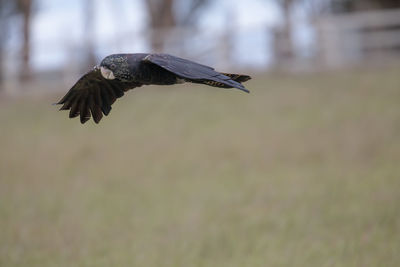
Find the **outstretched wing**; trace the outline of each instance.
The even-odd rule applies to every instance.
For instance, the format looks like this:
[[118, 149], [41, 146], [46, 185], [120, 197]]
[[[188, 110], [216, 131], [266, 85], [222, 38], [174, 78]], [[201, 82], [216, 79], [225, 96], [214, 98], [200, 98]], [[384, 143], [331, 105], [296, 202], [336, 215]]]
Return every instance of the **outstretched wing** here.
[[116, 80], [110, 80], [103, 78], [98, 67], [96, 67], [91, 71], [90, 71], [81, 77], [76, 83], [58, 103], [63, 105], [59, 110], [70, 110], [69, 116], [71, 119], [80, 115], [80, 120], [82, 124], [89, 120], [92, 115], [94, 120], [97, 124], [104, 115], [108, 115], [111, 109], [111, 105], [115, 102], [116, 99], [122, 97], [126, 91], [135, 87], [141, 86], [141, 84], [135, 83], [127, 83]]
[[189, 81], [197, 83], [201, 83], [213, 86], [229, 88], [236, 88], [249, 93], [249, 90], [244, 87], [241, 83], [234, 80], [230, 77], [216, 71], [211, 67], [204, 65], [188, 60], [176, 57], [171, 55], [165, 54], [150, 54], [143, 59], [143, 61], [152, 63], [157, 65], [173, 73], [179, 77]]

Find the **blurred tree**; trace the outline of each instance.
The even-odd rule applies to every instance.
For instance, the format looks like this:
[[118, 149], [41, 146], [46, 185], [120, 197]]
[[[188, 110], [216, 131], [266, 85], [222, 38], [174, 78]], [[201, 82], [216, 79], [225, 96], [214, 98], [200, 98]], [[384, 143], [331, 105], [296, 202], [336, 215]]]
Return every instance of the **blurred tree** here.
[[149, 26], [151, 30], [151, 46], [153, 51], [158, 52], [162, 51], [164, 46], [165, 38], [167, 34], [166, 31], [176, 26], [174, 17], [173, 12], [173, 4], [174, 0], [166, 0], [162, 1], [152, 0], [146, 0], [147, 7], [149, 18]]
[[31, 22], [31, 18], [32, 4], [33, 0], [17, 0], [17, 11], [22, 15], [23, 21], [23, 25], [22, 32], [23, 36], [22, 57], [22, 63], [21, 68], [19, 74], [21, 75], [19, 76], [21, 81], [26, 81], [31, 79], [30, 56], [30, 41], [31, 33], [30, 35]]
[[95, 8], [93, 0], [84, 0], [83, 3], [84, 30], [84, 61], [82, 65], [84, 69], [82, 70], [86, 71], [87, 69], [96, 65], [96, 61], [94, 41], [95, 19]]
[[337, 13], [352, 12], [362, 10], [383, 9], [400, 8], [400, 1], [398, 0], [362, 0], [364, 1], [356, 0], [331, 0], [331, 8], [332, 12]]
[[160, 52], [164, 50], [167, 38], [174, 27], [193, 26], [197, 21], [200, 12], [210, 0], [145, 0], [146, 5], [149, 18], [149, 27], [151, 31], [150, 35], [151, 41], [151, 46], [153, 51]]
[[0, 86], [4, 79], [3, 61], [4, 61], [3, 55], [6, 42], [10, 27], [9, 23], [9, 19], [14, 15], [22, 15], [22, 27], [21, 31], [23, 43], [21, 51], [22, 57], [22, 62], [20, 66], [19, 75], [19, 80], [24, 81], [31, 79], [31, 71], [29, 62], [30, 56], [30, 36], [31, 16], [32, 10], [33, 0], [18, 0], [14, 1], [4, 0], [0, 0], [0, 66]]
[[14, 1], [4, 0], [0, 0], [0, 54], [0, 89], [1, 91], [4, 80], [4, 68], [3, 70], [4, 62], [4, 51], [9, 32], [9, 20], [11, 17], [16, 11], [16, 5]]
[[292, 60], [294, 55], [292, 35], [292, 10], [294, 3], [299, 0], [277, 0], [278, 5], [281, 7], [282, 13], [282, 17], [283, 21], [282, 26], [275, 29], [274, 34], [274, 49], [276, 59], [276, 63], [278, 66], [286, 63]]
[[3, 66], [4, 60], [3, 55], [6, 38], [8, 26], [7, 28], [7, 21], [11, 12], [10, 13], [10, 8], [9, 1], [5, 0], [0, 0], [0, 32], [3, 34], [0, 34], [0, 89], [1, 91], [4, 78], [3, 76], [4, 74]]
[[276, 0], [276, 2], [281, 9], [282, 13], [282, 24], [278, 27], [277, 27], [273, 33], [274, 35], [274, 46], [275, 64], [279, 67], [283, 67], [285, 68], [292, 63], [295, 56], [295, 46], [293, 40], [293, 14], [295, 9], [301, 7], [302, 12], [304, 12], [308, 20], [312, 23], [315, 18], [319, 16], [326, 11], [328, 3], [333, 0]]

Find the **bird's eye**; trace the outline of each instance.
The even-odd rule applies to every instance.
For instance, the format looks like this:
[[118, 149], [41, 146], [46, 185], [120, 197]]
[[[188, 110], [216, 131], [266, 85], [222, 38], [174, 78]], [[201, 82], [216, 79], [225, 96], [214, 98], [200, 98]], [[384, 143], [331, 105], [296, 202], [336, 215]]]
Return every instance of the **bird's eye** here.
[[110, 63], [110, 69], [112, 69], [112, 70], [116, 68], [116, 65], [112, 63], [111, 65]]

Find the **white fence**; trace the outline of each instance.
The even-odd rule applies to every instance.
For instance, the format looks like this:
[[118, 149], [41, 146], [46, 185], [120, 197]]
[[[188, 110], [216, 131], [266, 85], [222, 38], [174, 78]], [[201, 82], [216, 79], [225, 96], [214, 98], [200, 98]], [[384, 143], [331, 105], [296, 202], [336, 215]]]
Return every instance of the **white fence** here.
[[320, 63], [328, 67], [340, 67], [357, 63], [364, 61], [377, 61], [398, 60], [400, 57], [400, 10], [377, 11], [357, 13], [319, 18], [316, 22], [318, 41]]

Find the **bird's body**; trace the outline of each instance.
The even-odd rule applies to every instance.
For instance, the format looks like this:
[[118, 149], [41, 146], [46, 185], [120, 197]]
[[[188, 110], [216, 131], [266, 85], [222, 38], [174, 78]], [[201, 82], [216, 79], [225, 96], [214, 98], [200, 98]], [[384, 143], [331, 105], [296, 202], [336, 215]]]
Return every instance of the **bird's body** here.
[[117, 98], [122, 97], [126, 91], [144, 85], [171, 85], [186, 82], [198, 83], [223, 88], [236, 88], [245, 92], [249, 92], [241, 83], [250, 79], [251, 77], [247, 75], [232, 74], [226, 73], [219, 73], [212, 68], [192, 61], [166, 54], [151, 54], [139, 53], [137, 54], [116, 54], [108, 56], [102, 60], [100, 64], [80, 78], [72, 88], [68, 92], [57, 104], [64, 104], [59, 110], [70, 110], [69, 118], [80, 116], [81, 123], [85, 123], [92, 116], [96, 124], [100, 121], [103, 115], [108, 115], [111, 109], [111, 106]]

